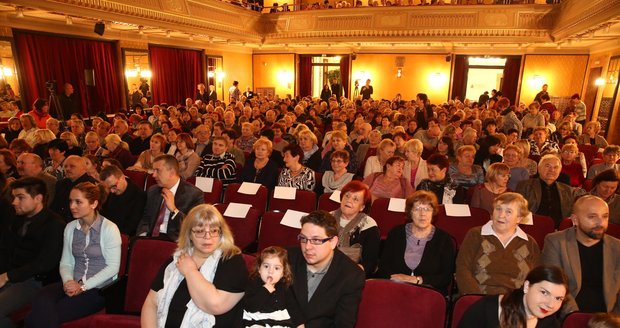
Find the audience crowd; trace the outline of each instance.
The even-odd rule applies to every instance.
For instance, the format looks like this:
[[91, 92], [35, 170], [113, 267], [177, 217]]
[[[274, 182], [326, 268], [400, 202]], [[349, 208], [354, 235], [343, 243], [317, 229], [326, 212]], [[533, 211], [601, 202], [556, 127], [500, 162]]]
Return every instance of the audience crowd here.
[[[161, 267], [144, 303], [141, 322], [144, 327], [231, 327], [244, 324], [295, 326], [354, 327], [365, 278], [379, 278], [432, 287], [445, 295], [487, 294], [464, 318], [462, 326], [482, 327], [490, 308], [496, 321], [530, 327], [548, 326], [571, 311], [620, 313], [620, 240], [605, 233], [620, 223], [618, 187], [620, 180], [620, 146], [610, 145], [599, 134], [601, 124], [584, 120], [578, 94], [569, 108], [552, 110], [546, 85], [531, 104], [513, 104], [498, 91], [477, 101], [466, 100], [435, 104], [422, 92], [413, 100], [377, 100], [362, 95], [352, 100], [342, 96], [284, 98], [256, 95], [249, 90], [229, 101], [190, 99], [179, 105], [140, 103], [112, 115], [84, 118], [75, 113], [64, 123], [49, 116], [47, 100], [35, 100], [32, 110], [21, 111], [10, 121], [0, 140], [0, 327], [12, 327], [11, 314], [28, 304], [33, 306], [25, 321], [28, 327], [53, 327], [100, 311], [106, 300], [99, 291], [116, 282], [119, 269], [121, 236], [169, 240], [178, 243], [177, 251]], [[255, 182], [272, 192], [279, 186], [320, 193], [340, 192], [340, 203], [333, 212], [315, 211], [302, 216], [297, 248], [270, 247], [260, 251], [250, 274], [241, 255], [257, 249], [235, 247], [235, 233], [214, 205], [205, 204], [204, 194], [194, 183], [200, 176], [220, 181], [225, 191], [232, 183]], [[451, 204], [466, 204], [489, 213], [490, 221], [468, 231], [461, 242], [435, 224], [440, 211]], [[383, 217], [368, 214], [373, 202], [384, 199], [404, 199], [405, 220], [390, 231], [379, 231]], [[547, 235], [543, 246], [519, 224], [546, 215], [558, 231]], [[149, 176], [150, 188], [136, 184], [135, 176]], [[562, 227], [569, 218], [573, 227]]]

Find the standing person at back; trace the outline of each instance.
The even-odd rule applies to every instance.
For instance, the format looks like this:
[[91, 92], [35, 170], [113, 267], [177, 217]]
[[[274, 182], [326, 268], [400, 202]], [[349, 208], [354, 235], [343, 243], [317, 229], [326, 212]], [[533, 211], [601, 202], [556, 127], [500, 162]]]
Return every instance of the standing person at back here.
[[239, 82], [237, 81], [233, 81], [233, 83], [231, 87], [229, 89], [229, 103], [230, 103], [234, 101], [235, 102], [239, 101], [240, 93], [240, 91], [238, 87]]
[[292, 288], [299, 306], [304, 317], [306, 327], [336, 327], [341, 328], [354, 327], [365, 279], [363, 271], [344, 254], [336, 249], [338, 245], [338, 224], [334, 216], [324, 211], [315, 211], [301, 218], [302, 229], [298, 237], [301, 246], [289, 249], [289, 262], [295, 279]]

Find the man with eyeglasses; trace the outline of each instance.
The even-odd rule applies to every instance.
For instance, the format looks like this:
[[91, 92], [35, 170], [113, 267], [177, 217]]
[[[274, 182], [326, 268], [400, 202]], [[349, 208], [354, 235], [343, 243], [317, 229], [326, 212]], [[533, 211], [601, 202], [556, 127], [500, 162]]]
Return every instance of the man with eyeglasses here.
[[109, 189], [110, 193], [101, 210], [101, 214], [112, 221], [118, 226], [121, 233], [131, 236], [135, 235], [138, 223], [143, 213], [146, 200], [146, 194], [142, 187], [138, 187], [126, 177], [121, 169], [114, 165], [104, 167], [100, 174], [101, 182]]
[[295, 278], [292, 288], [299, 306], [305, 319], [305, 326], [328, 327], [354, 327], [365, 278], [364, 272], [342, 252], [337, 250], [338, 242], [338, 224], [334, 216], [324, 211], [315, 211], [301, 218], [302, 227], [298, 238], [301, 246], [289, 249], [288, 253], [292, 271]]
[[164, 154], [156, 157], [153, 163], [153, 172], [152, 176], [156, 180], [157, 184], [149, 188], [147, 192], [147, 199], [141, 220], [138, 225], [136, 234], [140, 236], [157, 237], [177, 241], [181, 222], [186, 214], [195, 206], [204, 203], [203, 192], [195, 186], [182, 179], [179, 174], [179, 165], [177, 159], [171, 155]]
[[47, 193], [46, 202], [48, 207], [54, 198], [57, 179], [53, 176], [44, 172], [44, 163], [39, 155], [32, 153], [21, 153], [17, 159], [16, 167], [20, 177], [37, 177], [45, 182], [47, 189]]

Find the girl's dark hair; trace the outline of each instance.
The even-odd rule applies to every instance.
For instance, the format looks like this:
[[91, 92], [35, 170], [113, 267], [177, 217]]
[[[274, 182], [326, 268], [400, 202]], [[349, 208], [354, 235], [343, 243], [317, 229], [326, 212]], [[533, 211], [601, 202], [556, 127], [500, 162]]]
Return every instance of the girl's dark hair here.
[[287, 250], [281, 247], [275, 246], [271, 246], [262, 250], [260, 254], [256, 259], [255, 264], [249, 276], [253, 279], [260, 278], [259, 270], [264, 261], [269, 257], [277, 257], [281, 261], [283, 268], [283, 275], [281, 279], [285, 287], [289, 287], [293, 281], [293, 276], [292, 271], [290, 265], [288, 261], [288, 255]]
[[440, 138], [440, 141], [448, 145], [448, 155], [450, 158], [454, 158], [456, 156], [455, 154], [454, 147], [454, 143], [451, 137], [447, 136], [444, 136]]
[[[524, 302], [524, 291], [522, 287], [505, 294], [501, 301], [500, 328], [523, 328], [527, 327], [526, 312]], [[547, 281], [554, 284], [562, 284], [568, 291], [568, 280], [561, 268], [553, 265], [540, 265], [529, 272], [525, 279], [528, 282], [530, 287], [535, 284], [543, 281]]]

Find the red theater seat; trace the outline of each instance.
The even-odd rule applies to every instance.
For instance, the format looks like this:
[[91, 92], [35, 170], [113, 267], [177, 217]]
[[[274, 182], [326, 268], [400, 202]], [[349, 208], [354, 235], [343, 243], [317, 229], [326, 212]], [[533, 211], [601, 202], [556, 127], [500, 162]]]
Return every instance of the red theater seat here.
[[481, 295], [474, 294], [470, 295], [464, 295], [459, 297], [455, 302], [453, 306], [451, 319], [451, 323], [450, 327], [454, 328], [458, 327], [458, 325], [462, 317], [468, 308], [477, 301], [485, 295]]
[[257, 237], [260, 217], [259, 211], [253, 208], [250, 208], [245, 218], [236, 218], [223, 215], [230, 204], [218, 204], [214, 205], [223, 216], [232, 231], [234, 237], [235, 245], [242, 249], [242, 250], [246, 248], [255, 241]]
[[394, 212], [388, 210], [389, 206], [390, 200], [389, 198], [379, 198], [374, 201], [371, 206], [369, 215], [376, 221], [381, 235], [381, 239], [386, 239], [389, 232], [396, 226], [405, 223], [406, 217], [405, 212]]
[[489, 214], [486, 210], [478, 208], [470, 208], [471, 216], [469, 217], [458, 217], [446, 216], [445, 208], [442, 204], [438, 209], [437, 219], [435, 225], [439, 228], [445, 231], [455, 238], [455, 239], [459, 248], [461, 245], [467, 232], [472, 228], [477, 226], [481, 226], [488, 222], [490, 218]]
[[294, 228], [280, 224], [281, 219], [284, 215], [284, 212], [276, 212], [268, 211], [263, 215], [260, 227], [258, 242], [258, 252], [269, 246], [279, 246], [283, 247], [294, 246], [299, 244], [297, 237], [300, 233], [299, 229]]

